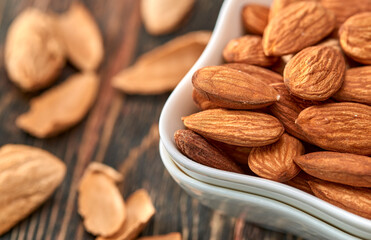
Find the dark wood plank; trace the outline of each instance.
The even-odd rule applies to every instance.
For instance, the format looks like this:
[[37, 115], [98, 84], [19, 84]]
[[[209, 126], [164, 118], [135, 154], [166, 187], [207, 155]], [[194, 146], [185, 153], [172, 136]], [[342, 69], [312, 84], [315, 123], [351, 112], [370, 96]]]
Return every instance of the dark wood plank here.
[[[41, 207], [7, 233], [0, 237], [0, 239], [94, 239], [91, 235], [84, 231], [81, 220], [76, 210], [77, 184], [86, 166], [92, 161], [103, 162], [114, 167], [124, 174], [125, 178], [120, 188], [125, 198], [138, 188], [144, 188], [148, 190], [158, 211], [141, 235], [163, 234], [174, 231], [182, 232], [184, 239], [298, 239], [288, 234], [277, 233], [227, 216], [221, 215], [202, 205], [196, 200], [189, 197], [172, 179], [161, 162], [158, 150], [158, 120], [163, 105], [169, 94], [150, 96], [124, 95], [110, 86], [111, 79], [117, 72], [133, 63], [139, 55], [175, 37], [190, 31], [213, 28], [223, 0], [198, 0], [195, 7], [182, 27], [173, 34], [157, 37], [147, 34], [141, 24], [138, 0], [112, 0], [108, 1], [94, 0], [83, 1], [96, 19], [104, 37], [105, 51], [105, 59], [98, 72], [101, 79], [100, 91], [97, 102], [86, 118], [76, 126], [57, 137], [43, 140], [37, 139], [16, 128], [14, 123], [17, 116], [27, 110], [30, 98], [38, 94], [24, 94], [8, 80], [2, 58], [0, 62], [0, 145], [8, 143], [21, 143], [44, 148], [64, 160], [68, 168], [68, 173], [64, 181], [52, 197], [45, 202]], [[46, 10], [61, 12], [65, 11], [73, 0], [58, 1], [54, 0], [2, 0], [0, 4], [0, 52], [3, 56], [6, 31], [13, 18], [27, 7], [33, 6]], [[60, 82], [78, 70], [67, 64], [57, 82]]]

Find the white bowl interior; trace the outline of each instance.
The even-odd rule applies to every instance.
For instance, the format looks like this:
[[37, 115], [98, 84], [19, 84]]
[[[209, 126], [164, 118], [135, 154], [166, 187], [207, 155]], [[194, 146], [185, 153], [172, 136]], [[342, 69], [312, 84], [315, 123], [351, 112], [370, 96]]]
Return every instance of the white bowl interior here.
[[198, 111], [191, 98], [192, 90], [191, 78], [194, 72], [201, 67], [221, 64], [223, 62], [222, 57], [222, 50], [228, 41], [239, 36], [243, 35], [243, 29], [240, 17], [240, 12], [243, 6], [248, 3], [257, 3], [269, 5], [272, 0], [226, 0], [223, 5], [212, 36], [208, 45], [200, 58], [179, 84], [170, 96], [163, 108], [160, 118], [159, 126], [160, 136], [165, 148], [177, 165], [193, 177], [202, 181], [230, 188], [261, 195], [282, 201], [300, 209], [308, 212], [348, 232], [366, 238], [371, 239], [371, 221], [346, 211], [299, 190], [283, 184], [257, 177], [228, 172], [208, 167], [197, 163], [191, 160], [178, 151], [174, 142], [173, 135], [176, 130], [185, 128], [180, 118]]

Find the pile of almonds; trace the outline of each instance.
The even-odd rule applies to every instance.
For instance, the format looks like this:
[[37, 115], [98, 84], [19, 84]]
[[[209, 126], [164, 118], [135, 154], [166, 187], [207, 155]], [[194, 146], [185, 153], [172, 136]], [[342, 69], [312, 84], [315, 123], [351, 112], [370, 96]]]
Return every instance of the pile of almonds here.
[[223, 50], [223, 57], [226, 63], [219, 66], [210, 66], [199, 69], [193, 74], [192, 83], [194, 88], [192, 98], [201, 111], [181, 118], [187, 129], [177, 130], [174, 135], [175, 143], [182, 153], [197, 162], [217, 169], [244, 174], [251, 174], [290, 185], [360, 216], [371, 219], [371, 65], [371, 13], [371, 0], [359, 1], [325, 0], [314, 1], [274, 0], [271, 8], [254, 4], [246, 5], [242, 11], [242, 20], [248, 34], [230, 41]]

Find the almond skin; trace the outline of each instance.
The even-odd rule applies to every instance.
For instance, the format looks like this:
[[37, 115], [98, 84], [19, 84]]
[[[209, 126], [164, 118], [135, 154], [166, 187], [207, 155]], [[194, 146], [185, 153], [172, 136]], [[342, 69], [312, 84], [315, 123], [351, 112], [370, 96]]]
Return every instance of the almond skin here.
[[336, 206], [365, 218], [371, 219], [371, 189], [367, 188], [354, 187], [341, 184], [328, 182], [320, 180], [316, 180], [314, 181], [309, 181], [308, 183], [315, 196]]
[[340, 88], [343, 82], [343, 77], [345, 74], [345, 62], [343, 57], [340, 52], [332, 47], [324, 46], [312, 46], [304, 49], [294, 56], [285, 67], [284, 72], [284, 81], [290, 92], [297, 97], [308, 100], [321, 101], [328, 99]]
[[325, 180], [358, 187], [371, 187], [371, 159], [370, 157], [347, 153], [329, 152], [312, 152], [295, 158], [294, 161], [303, 170], [307, 173], [315, 177]]
[[226, 63], [228, 64], [223, 64], [222, 66], [231, 68], [244, 72], [253, 76], [266, 83], [267, 84], [278, 83], [282, 83], [283, 81], [283, 77], [279, 74], [268, 69], [261, 67], [248, 64], [240, 63]]
[[243, 63], [261, 66], [265, 67], [266, 66], [270, 66], [274, 64], [278, 59], [277, 57], [268, 57], [264, 54], [262, 46], [262, 39], [260, 36], [246, 35], [229, 41], [223, 51], [223, 56], [225, 61], [229, 63]]
[[324, 149], [332, 151], [345, 152], [363, 155], [371, 155], [371, 107], [363, 104], [355, 103], [345, 102], [343, 103], [330, 103], [317, 106], [312, 106], [302, 111], [297, 118], [296, 122], [306, 136], [311, 142]]
[[247, 32], [254, 34], [262, 35], [266, 26], [268, 22], [269, 8], [266, 6], [258, 4], [249, 4], [245, 6], [244, 7], [242, 11], [242, 21], [245, 28]]
[[348, 69], [345, 74], [345, 78], [343, 84], [339, 90], [332, 97], [338, 101], [348, 101], [362, 103], [366, 104], [371, 105], [371, 66], [363, 66], [365, 67], [360, 67]]
[[225, 154], [219, 150], [209, 143], [206, 139], [201, 136], [190, 130], [177, 130], [174, 135], [174, 139], [177, 146], [183, 154], [198, 163], [214, 168], [231, 172], [241, 173], [242, 175], [243, 170]]
[[276, 90], [253, 76], [231, 68], [220, 66], [214, 66], [210, 67], [204, 67], [195, 72], [192, 78], [192, 83], [195, 89], [205, 94], [210, 101], [220, 107], [235, 109], [252, 109], [261, 108], [269, 105], [276, 101], [280, 97], [276, 91]]
[[218, 141], [233, 145], [251, 147], [264, 146], [273, 143], [278, 140], [283, 133], [284, 130], [282, 124], [275, 118], [267, 114], [247, 111], [237, 111], [221, 109], [210, 109], [184, 117], [182, 119], [186, 127], [196, 132], [205, 137]]
[[304, 48], [314, 44], [329, 34], [335, 28], [335, 18], [334, 14], [327, 10], [318, 3], [313, 1], [303, 1], [291, 4], [269, 21], [268, 25], [265, 29], [263, 37], [263, 45], [264, 53], [268, 56], [280, 56], [300, 51]]
[[298, 156], [302, 155], [304, 152], [304, 147], [299, 140], [285, 133], [284, 133], [278, 141], [270, 145], [256, 148], [253, 148], [249, 156], [248, 163], [251, 170], [256, 174], [261, 177], [280, 182], [285, 182], [293, 178], [300, 172], [300, 168], [294, 163], [293, 159]]
[[369, 44], [371, 41], [371, 12], [363, 12], [365, 13], [360, 13], [348, 18], [340, 28], [339, 31], [339, 38], [341, 46], [345, 53], [353, 59], [358, 62], [365, 64], [371, 64], [371, 45]]

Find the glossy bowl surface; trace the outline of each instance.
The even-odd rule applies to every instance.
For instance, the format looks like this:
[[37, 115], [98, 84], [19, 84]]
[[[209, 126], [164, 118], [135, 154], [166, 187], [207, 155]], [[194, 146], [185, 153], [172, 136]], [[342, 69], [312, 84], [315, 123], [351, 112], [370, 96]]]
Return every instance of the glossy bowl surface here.
[[228, 172], [208, 167], [197, 163], [191, 160], [178, 151], [174, 141], [173, 135], [176, 130], [185, 128], [180, 118], [186, 116], [198, 111], [192, 100], [192, 88], [191, 79], [194, 72], [201, 67], [221, 64], [223, 62], [222, 55], [222, 50], [229, 40], [243, 35], [243, 28], [240, 17], [240, 13], [244, 5], [248, 3], [257, 3], [269, 5], [271, 0], [226, 0], [222, 7], [212, 36], [208, 45], [199, 59], [183, 79], [172, 93], [165, 104], [160, 117], [159, 125], [160, 137], [166, 150], [178, 167], [187, 174], [197, 180], [227, 189], [231, 189], [251, 194], [262, 196], [279, 201], [298, 209], [353, 235], [366, 239], [371, 239], [371, 220], [356, 215], [337, 207], [307, 193], [284, 184], [257, 177]]

